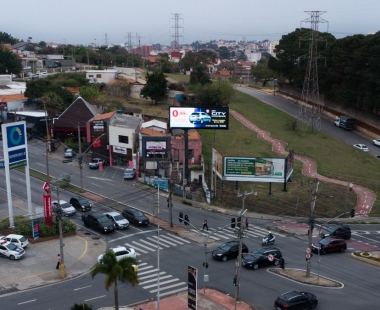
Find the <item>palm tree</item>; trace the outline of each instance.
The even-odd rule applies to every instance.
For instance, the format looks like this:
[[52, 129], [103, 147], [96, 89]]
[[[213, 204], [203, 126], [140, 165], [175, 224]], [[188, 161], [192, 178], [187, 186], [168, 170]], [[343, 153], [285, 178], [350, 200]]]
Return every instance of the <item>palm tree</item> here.
[[139, 263], [135, 258], [126, 257], [121, 259], [117, 262], [116, 256], [112, 250], [107, 250], [101, 260], [100, 263], [96, 264], [94, 268], [91, 272], [92, 279], [98, 274], [106, 274], [105, 285], [107, 292], [113, 283], [114, 285], [115, 310], [119, 310], [118, 299], [118, 280], [126, 281], [130, 282], [133, 286], [140, 283], [134, 267]]

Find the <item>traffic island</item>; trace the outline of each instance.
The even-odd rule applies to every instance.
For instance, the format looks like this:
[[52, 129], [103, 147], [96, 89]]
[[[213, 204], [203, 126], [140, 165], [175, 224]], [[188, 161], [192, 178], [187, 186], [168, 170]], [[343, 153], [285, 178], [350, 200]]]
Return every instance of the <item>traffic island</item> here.
[[353, 257], [353, 258], [367, 263], [380, 267], [380, 252], [378, 251], [374, 251], [376, 252], [355, 252], [350, 255]]
[[312, 273], [311, 272], [309, 277], [306, 277], [306, 271], [298, 269], [276, 269], [272, 268], [267, 270], [272, 273], [273, 273], [300, 283], [311, 285], [326, 287], [342, 288], [344, 285], [340, 282]]

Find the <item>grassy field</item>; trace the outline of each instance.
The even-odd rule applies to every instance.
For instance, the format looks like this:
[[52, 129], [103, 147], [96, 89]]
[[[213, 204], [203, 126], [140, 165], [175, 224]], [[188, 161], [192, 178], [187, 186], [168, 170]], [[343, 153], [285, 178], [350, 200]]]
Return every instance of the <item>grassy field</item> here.
[[190, 76], [189, 75], [173, 74], [165, 73], [165, 77], [166, 76], [174, 80], [181, 82], [189, 82], [190, 78]]
[[[295, 153], [304, 155], [311, 158], [317, 162], [319, 174], [368, 187], [372, 189], [376, 194], [380, 194], [380, 161], [376, 158], [323, 133], [313, 132], [302, 133], [291, 129], [294, 118], [257, 100], [251, 96], [237, 92], [229, 107], [240, 113], [259, 127], [271, 133], [271, 137], [288, 142], [287, 150], [293, 149]], [[310, 209], [311, 199], [312, 180], [301, 175], [302, 164], [296, 161], [292, 181], [287, 183], [287, 192], [283, 192], [283, 184], [272, 184], [271, 193], [269, 196], [269, 183], [262, 183], [240, 182], [238, 186], [241, 192], [245, 190], [254, 190], [258, 194], [247, 197], [245, 202], [248, 207], [259, 212], [297, 216], [307, 216]], [[272, 152], [271, 144], [257, 138], [256, 133], [248, 129], [230, 116], [230, 125], [228, 131], [200, 130], [203, 144], [203, 152], [206, 164], [211, 162], [211, 150], [213, 146], [224, 156], [280, 157]], [[352, 192], [348, 192], [346, 186], [333, 185], [329, 183], [320, 182], [315, 210], [319, 216], [331, 217], [348, 211], [356, 205], [356, 195]], [[227, 206], [241, 206], [241, 198], [236, 197], [235, 182], [217, 181], [217, 197], [215, 203]], [[380, 205], [377, 201], [370, 215], [375, 216], [380, 216]]]

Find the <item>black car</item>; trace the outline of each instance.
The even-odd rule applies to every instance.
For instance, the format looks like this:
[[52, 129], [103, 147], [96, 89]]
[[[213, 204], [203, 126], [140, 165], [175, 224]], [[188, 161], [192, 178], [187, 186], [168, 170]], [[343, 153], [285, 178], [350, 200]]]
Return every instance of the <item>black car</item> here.
[[349, 240], [351, 236], [351, 230], [349, 226], [347, 225], [343, 225], [337, 224], [335, 225], [331, 225], [327, 227], [322, 230], [321, 235], [322, 238], [329, 237], [339, 238], [342, 239]]
[[87, 199], [83, 197], [79, 196], [75, 196], [70, 199], [70, 203], [74, 208], [79, 210], [83, 212], [86, 211], [91, 211], [92, 205], [92, 203]]
[[149, 219], [139, 210], [134, 208], [128, 207], [122, 211], [122, 215], [131, 223], [141, 226], [145, 226], [149, 224]]
[[82, 215], [82, 220], [85, 226], [99, 231], [104, 233], [109, 232], [113, 232], [115, 229], [115, 224], [105, 215], [101, 213], [99, 213], [93, 212], [95, 213], [85, 214]]
[[275, 301], [274, 306], [276, 310], [281, 310], [285, 309], [287, 310], [310, 309], [315, 309], [318, 303], [318, 299], [315, 295], [311, 293], [305, 292], [290, 291], [279, 296]]
[[[223, 244], [216, 249], [215, 248], [212, 252], [212, 256], [214, 259], [221, 260], [224, 262], [228, 259], [235, 258], [237, 258], [239, 253], [239, 241], [230, 241]], [[247, 246], [243, 243], [242, 246], [242, 253], [248, 253], [249, 251]]]
[[[282, 254], [280, 250], [278, 248], [272, 247], [267, 247], [265, 248], [261, 248], [249, 254], [244, 256], [242, 261], [242, 265], [247, 268], [257, 269], [260, 267], [264, 266], [273, 265], [278, 266], [280, 262], [279, 258], [282, 258]], [[273, 260], [270, 259], [273, 257]]]

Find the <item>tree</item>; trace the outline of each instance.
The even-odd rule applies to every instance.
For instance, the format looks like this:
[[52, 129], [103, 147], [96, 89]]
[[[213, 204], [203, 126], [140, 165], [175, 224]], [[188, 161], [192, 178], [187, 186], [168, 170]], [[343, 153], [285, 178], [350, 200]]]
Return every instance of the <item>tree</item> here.
[[252, 66], [251, 68], [251, 72], [254, 77], [256, 80], [257, 81], [262, 81], [264, 87], [268, 81], [274, 78], [275, 74], [276, 73], [272, 70], [268, 68], [268, 61], [266, 60], [260, 60], [257, 64], [256, 66]]
[[21, 72], [22, 69], [21, 62], [16, 55], [12, 52], [7, 50], [3, 50], [1, 46], [0, 47], [0, 60], [1, 58], [0, 65], [0, 74], [4, 74], [17, 73]]
[[0, 44], [8, 43], [9, 44], [13, 45], [19, 42], [19, 40], [13, 37], [9, 34], [4, 32], [0, 32]]
[[118, 299], [118, 281], [120, 280], [127, 281], [133, 285], [139, 284], [139, 281], [137, 273], [133, 267], [139, 263], [135, 258], [128, 257], [122, 258], [118, 262], [115, 253], [111, 250], [107, 250], [101, 260], [100, 263], [96, 264], [94, 268], [91, 272], [92, 279], [98, 274], [103, 274], [106, 276], [105, 281], [105, 287], [107, 291], [113, 284], [114, 286], [115, 310], [119, 310]]
[[223, 46], [219, 47], [217, 51], [219, 54], [219, 56], [221, 60], [225, 59], [229, 59], [231, 58], [231, 54], [227, 47], [226, 46]]
[[166, 95], [167, 89], [167, 81], [165, 75], [161, 72], [156, 72], [149, 74], [148, 72], [146, 75], [146, 80], [147, 80], [146, 84], [141, 90], [141, 94], [144, 98], [148, 98], [148, 97], [152, 100], [154, 104], [158, 101], [160, 101], [164, 99]]
[[207, 66], [203, 65], [204, 64], [199, 64], [194, 67], [193, 70], [190, 75], [190, 85], [195, 85], [199, 83], [199, 84], [203, 85], [211, 83], [210, 77]]
[[47, 113], [50, 119], [52, 119], [57, 116], [57, 112], [62, 111], [62, 110], [64, 106], [62, 98], [56, 93], [51, 91], [46, 93], [38, 100], [42, 103], [41, 108], [44, 110], [46, 108]]
[[[194, 86], [190, 86], [189, 90], [196, 95], [196, 99], [197, 105], [202, 106], [211, 106], [215, 107], [220, 106], [228, 106], [231, 99], [234, 93], [234, 89], [232, 85], [228, 82], [224, 80], [218, 79], [218, 80], [208, 84], [204, 85], [198, 84]], [[191, 104], [194, 105], [193, 101]]]
[[79, 304], [75, 303], [71, 308], [71, 310], [93, 310], [93, 306], [86, 304], [83, 303]]
[[92, 84], [94, 85], [85, 86], [80, 88], [80, 96], [90, 103], [95, 105], [95, 101], [101, 96], [101, 93], [98, 85], [96, 85]]

